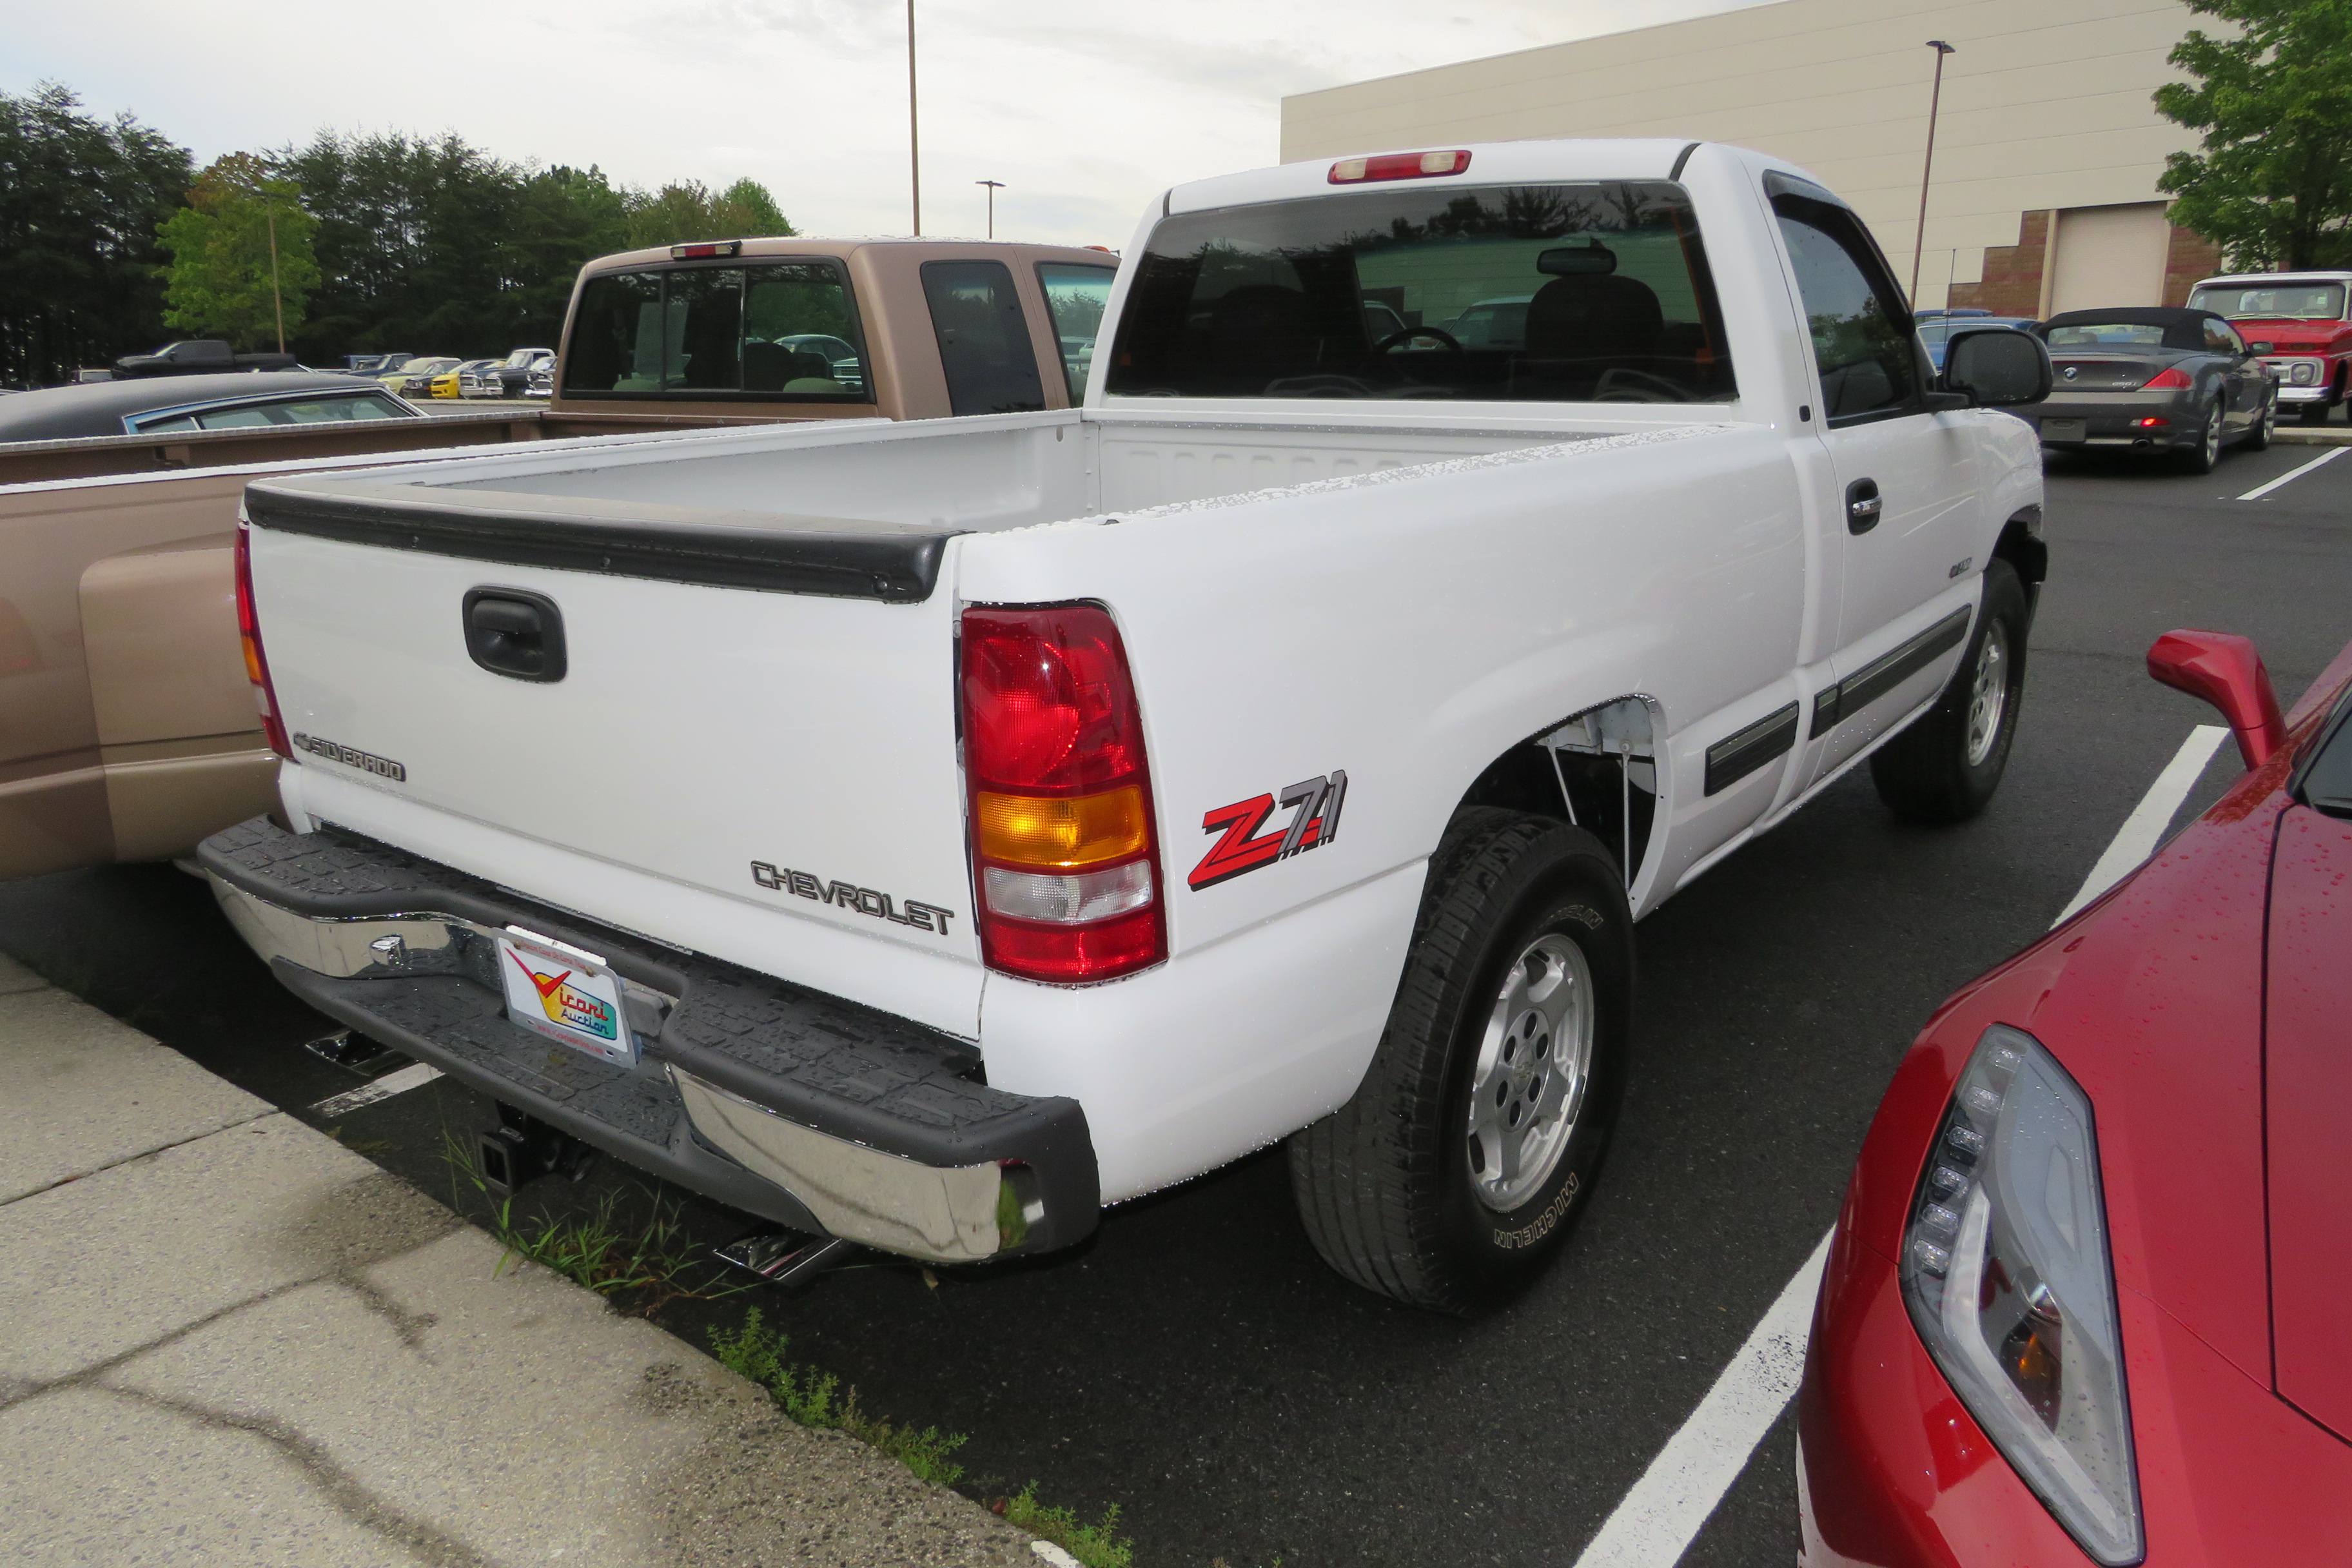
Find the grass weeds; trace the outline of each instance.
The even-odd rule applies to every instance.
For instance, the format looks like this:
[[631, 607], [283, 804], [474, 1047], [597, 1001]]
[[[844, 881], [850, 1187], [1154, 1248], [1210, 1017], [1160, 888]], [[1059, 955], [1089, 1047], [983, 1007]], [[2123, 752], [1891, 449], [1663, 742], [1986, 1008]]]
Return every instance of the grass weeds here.
[[864, 1414], [855, 1386], [844, 1390], [836, 1376], [795, 1364], [787, 1357], [788, 1339], [782, 1331], [766, 1329], [761, 1310], [750, 1309], [740, 1328], [731, 1332], [714, 1327], [709, 1333], [713, 1354], [725, 1366], [765, 1388], [783, 1413], [800, 1426], [844, 1431], [901, 1463], [919, 1479], [951, 1487], [964, 1472], [950, 1456], [968, 1440], [964, 1434], [943, 1434], [935, 1426], [919, 1430]]
[[677, 1300], [715, 1300], [749, 1289], [751, 1281], [730, 1282], [722, 1265], [698, 1258], [699, 1246], [686, 1236], [676, 1205], [654, 1196], [650, 1217], [632, 1233], [617, 1223], [618, 1202], [608, 1194], [586, 1215], [516, 1219], [512, 1196], [494, 1200], [471, 1151], [453, 1134], [445, 1134], [445, 1150], [455, 1184], [463, 1180], [488, 1206], [487, 1227], [505, 1250], [499, 1269], [516, 1258], [535, 1262], [620, 1305], [625, 1300], [634, 1315], [650, 1317]]
[[1083, 1524], [1072, 1510], [1042, 1504], [1035, 1498], [1035, 1482], [1031, 1482], [1014, 1496], [1001, 1500], [995, 1507], [1008, 1521], [1063, 1548], [1087, 1568], [1129, 1568], [1133, 1559], [1133, 1543], [1116, 1532], [1120, 1511], [1117, 1504], [1109, 1505], [1099, 1524]]
[[[655, 1197], [652, 1217], [632, 1235], [616, 1222], [616, 1204], [609, 1194], [586, 1215], [516, 1219], [512, 1197], [494, 1200], [469, 1146], [445, 1132], [445, 1156], [452, 1173], [453, 1199], [468, 1185], [488, 1209], [487, 1227], [506, 1250], [499, 1268], [514, 1258], [536, 1262], [608, 1299], [630, 1298], [636, 1314], [649, 1317], [674, 1301], [713, 1301], [751, 1288], [752, 1282], [729, 1283], [723, 1267], [697, 1259], [698, 1246], [686, 1236], [675, 1205]], [[738, 1329], [709, 1328], [711, 1352], [722, 1364], [763, 1388], [786, 1417], [805, 1427], [841, 1430], [894, 1459], [920, 1479], [952, 1488], [965, 1473], [953, 1456], [968, 1440], [967, 1435], [901, 1425], [865, 1413], [856, 1390], [834, 1375], [790, 1360], [788, 1336], [767, 1326], [761, 1310], [751, 1308]], [[1014, 1496], [995, 1500], [992, 1510], [1037, 1537], [1059, 1545], [1088, 1568], [1132, 1568], [1133, 1544], [1117, 1533], [1119, 1509], [1112, 1504], [1098, 1523], [1084, 1524], [1072, 1510], [1040, 1503], [1033, 1481]], [[937, 1279], [925, 1269], [925, 1282], [936, 1292]]]

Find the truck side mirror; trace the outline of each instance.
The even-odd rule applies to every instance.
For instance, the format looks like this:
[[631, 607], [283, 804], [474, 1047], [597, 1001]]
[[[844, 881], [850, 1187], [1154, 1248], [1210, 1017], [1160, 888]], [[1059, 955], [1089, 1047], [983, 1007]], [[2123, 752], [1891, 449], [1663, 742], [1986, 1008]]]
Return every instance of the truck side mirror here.
[[2285, 744], [2285, 724], [2267, 671], [2252, 639], [2237, 635], [2180, 628], [2163, 635], [2149, 647], [2146, 663], [2152, 679], [2204, 700], [2217, 709], [2227, 721], [2248, 768], [2258, 768]]
[[2249, 351], [2252, 353], [2258, 355], [2269, 354], [2274, 352], [2274, 345], [2268, 342], [2253, 342], [2249, 344]]
[[2004, 327], [1956, 331], [1948, 341], [1941, 382], [1944, 390], [1962, 394], [1976, 406], [2006, 406], [2035, 403], [2046, 399], [2052, 391], [2053, 375], [2048, 351], [2038, 337]]

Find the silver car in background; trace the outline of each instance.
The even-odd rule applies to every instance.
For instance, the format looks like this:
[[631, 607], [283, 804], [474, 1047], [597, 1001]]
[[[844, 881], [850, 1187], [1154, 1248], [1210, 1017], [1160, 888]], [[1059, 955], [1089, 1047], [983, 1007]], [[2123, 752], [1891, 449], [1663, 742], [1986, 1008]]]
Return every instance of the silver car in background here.
[[501, 397], [505, 395], [504, 385], [496, 374], [500, 362], [496, 359], [479, 359], [465, 362], [457, 370], [459, 397], [467, 399]]
[[2229, 321], [2214, 312], [2173, 306], [2074, 310], [2053, 316], [2035, 330], [2050, 349], [2053, 387], [2047, 400], [2015, 410], [2037, 424], [2043, 446], [2059, 450], [2110, 449], [2171, 455], [2194, 473], [2210, 472], [2229, 445], [2257, 451], [2268, 446], [2277, 420], [2277, 388], [2270, 374]]

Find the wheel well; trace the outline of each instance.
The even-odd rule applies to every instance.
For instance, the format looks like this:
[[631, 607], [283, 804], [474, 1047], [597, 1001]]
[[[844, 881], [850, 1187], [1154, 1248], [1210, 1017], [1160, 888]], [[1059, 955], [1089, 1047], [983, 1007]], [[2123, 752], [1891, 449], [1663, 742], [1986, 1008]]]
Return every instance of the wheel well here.
[[1586, 710], [1517, 743], [1489, 763], [1465, 792], [1458, 806], [1489, 805], [1572, 823], [1591, 832], [1609, 851], [1629, 888], [1644, 861], [1656, 811], [1658, 784], [1652, 743], [1654, 730], [1649, 702], [1636, 695]]
[[2046, 579], [2048, 558], [2047, 543], [2040, 537], [2042, 509], [2036, 506], [2024, 509], [2007, 521], [1992, 552], [1993, 559], [2008, 561], [2031, 595]]

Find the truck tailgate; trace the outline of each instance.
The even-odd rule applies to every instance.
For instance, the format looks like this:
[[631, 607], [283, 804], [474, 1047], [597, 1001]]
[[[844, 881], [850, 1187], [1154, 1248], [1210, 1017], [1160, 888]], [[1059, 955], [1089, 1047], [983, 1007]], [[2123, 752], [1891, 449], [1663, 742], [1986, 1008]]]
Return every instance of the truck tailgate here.
[[[371, 509], [349, 484], [331, 501], [293, 481], [248, 495], [255, 598], [276, 694], [302, 770], [288, 795], [303, 810], [624, 928], [707, 933], [714, 955], [973, 1036], [982, 975], [971, 923], [952, 679], [953, 595], [929, 593], [946, 538], [914, 529], [803, 519], [737, 520], [740, 532], [680, 524], [678, 509], [568, 504], [565, 518], [535, 517], [504, 495], [490, 509]], [[564, 669], [554, 680], [489, 668], [468, 644], [468, 595], [483, 589], [502, 601], [543, 604], [559, 621]], [[939, 960], [931, 964], [840, 963], [845, 944], [896, 943]], [[653, 919], [646, 877], [697, 907], [689, 921]], [[921, 970], [920, 1005], [888, 977]], [[575, 874], [616, 867], [645, 876]]]

